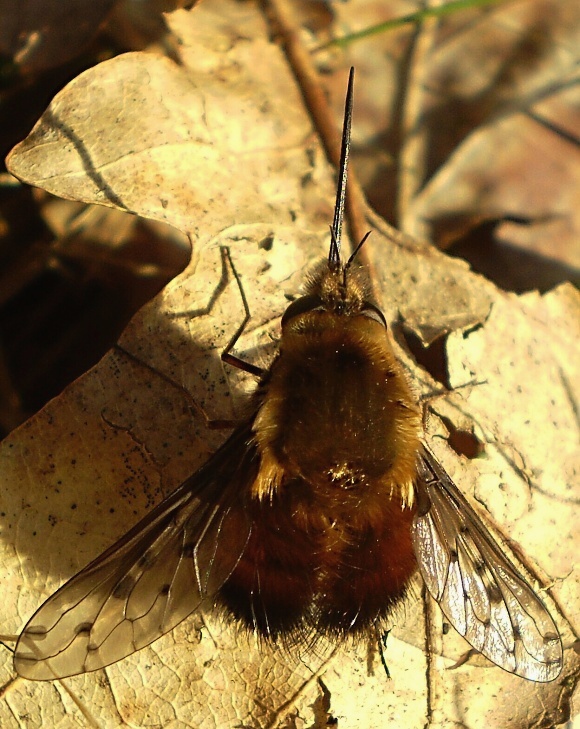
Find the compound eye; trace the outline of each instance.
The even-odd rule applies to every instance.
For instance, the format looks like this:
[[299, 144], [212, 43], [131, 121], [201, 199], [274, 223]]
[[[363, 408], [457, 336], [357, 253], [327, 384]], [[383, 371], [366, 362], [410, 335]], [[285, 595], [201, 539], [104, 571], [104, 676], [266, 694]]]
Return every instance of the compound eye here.
[[322, 308], [322, 302], [319, 296], [313, 295], [298, 298], [288, 306], [283, 316], [282, 315], [281, 326], [283, 327], [292, 319], [300, 315], [317, 309]]
[[376, 321], [386, 328], [387, 328], [387, 324], [384, 316], [381, 310], [373, 304], [365, 303], [364, 307], [360, 313], [360, 315]]

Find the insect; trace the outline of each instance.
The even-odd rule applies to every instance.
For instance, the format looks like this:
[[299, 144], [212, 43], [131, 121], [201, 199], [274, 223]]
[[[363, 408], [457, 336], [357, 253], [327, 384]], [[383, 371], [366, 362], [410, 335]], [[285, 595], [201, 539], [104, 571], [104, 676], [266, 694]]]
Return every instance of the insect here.
[[150, 644], [197, 610], [216, 607], [265, 638], [287, 644], [314, 642], [319, 634], [338, 640], [380, 626], [406, 594], [411, 577], [418, 570], [449, 621], [474, 648], [502, 668], [529, 680], [552, 681], [562, 668], [562, 647], [558, 631], [544, 604], [509, 561], [423, 441], [422, 414], [393, 351], [385, 318], [373, 299], [368, 273], [355, 260], [363, 240], [345, 263], [340, 255], [353, 99], [352, 69], [346, 99], [339, 180], [328, 260], [311, 275], [305, 295], [291, 303], [282, 318], [279, 355], [262, 376], [253, 398], [253, 414], [195, 474], [148, 514], [120, 540], [72, 578], [38, 609], [21, 633], [15, 650], [14, 667], [21, 676], [44, 681], [103, 668]]

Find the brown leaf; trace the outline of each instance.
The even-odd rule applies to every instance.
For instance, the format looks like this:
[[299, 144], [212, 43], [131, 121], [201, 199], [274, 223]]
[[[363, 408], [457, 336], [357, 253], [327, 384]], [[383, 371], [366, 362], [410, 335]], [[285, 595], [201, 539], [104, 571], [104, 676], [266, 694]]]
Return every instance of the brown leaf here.
[[[580, 183], [578, 52], [580, 24], [580, 5], [562, 0], [493, 3], [490, 7], [468, 9], [424, 22], [420, 34], [412, 24], [353, 44], [349, 61], [355, 65], [361, 87], [357, 102], [360, 118], [355, 138], [365, 160], [363, 168], [373, 206], [390, 222], [411, 235], [432, 239], [441, 249], [462, 241], [464, 250], [479, 252], [476, 265], [507, 287], [515, 277], [519, 290], [547, 284], [551, 259], [556, 282], [577, 274], [579, 260], [580, 208], [577, 202]], [[402, 16], [411, 9], [395, 2], [336, 4], [341, 36], [379, 22]], [[342, 92], [339, 84], [335, 90], [337, 109]]]
[[[263, 366], [271, 358], [280, 317], [311, 263], [326, 251], [333, 200], [332, 177], [279, 48], [267, 40], [262, 21], [252, 6], [224, 3], [172, 16], [173, 27], [183, 40], [183, 67], [152, 56], [130, 53], [89, 70], [60, 93], [30, 137], [12, 153], [11, 171], [64, 197], [116, 206], [171, 223], [192, 235], [193, 251], [190, 266], [134, 318], [115, 350], [2, 444], [1, 456], [4, 586], [2, 633], [16, 633], [43, 598], [108, 545], [203, 462], [226, 435], [207, 428], [207, 421], [242, 417], [252, 379], [223, 365], [219, 355], [242, 319], [240, 290], [219, 249], [227, 244], [253, 312], [250, 325], [236, 346], [236, 353]], [[366, 250], [388, 318], [426, 343], [446, 336], [446, 361], [453, 386], [468, 386], [430, 404], [429, 440], [464, 492], [477, 498], [503, 533], [516, 540], [526, 564], [555, 581], [556, 606], [547, 599], [568, 645], [572, 636], [568, 623], [578, 602], [578, 581], [573, 570], [578, 519], [574, 465], [578, 340], [569, 329], [578, 319], [578, 296], [567, 286], [546, 295], [508, 296], [458, 262], [419, 244], [393, 242], [377, 220]], [[528, 727], [545, 713], [553, 717], [569, 694], [565, 678], [577, 675], [578, 656], [569, 657], [562, 679], [546, 686], [527, 683], [477, 660], [449, 672], [467, 648], [456, 636], [448, 635], [427, 667], [421, 602], [410, 598], [386, 644], [392, 682], [362, 645], [319, 657], [288, 655], [245, 637], [213, 615], [188, 620], [150, 647], [102, 672], [48, 684], [19, 681], [11, 686], [0, 709], [1, 726], [14, 726], [14, 716], [28, 715], [29, 724], [65, 727], [85, 721], [99, 725], [223, 726], [324, 725], [326, 707], [348, 727], [421, 727], [431, 715], [444, 726]], [[446, 448], [444, 422], [471, 420], [486, 446], [486, 458], [465, 462]], [[402, 328], [395, 326], [401, 359], [423, 394], [442, 389], [407, 353]], [[313, 677], [320, 668], [330, 700]]]
[[23, 73], [43, 71], [64, 63], [83, 51], [94, 37], [115, 4], [117, 0], [105, 0], [95, 3], [90, 0], [73, 0], [65, 4], [57, 0], [35, 0], [25, 3], [17, 3], [12, 0], [3, 0], [0, 6], [0, 51], [17, 65]]

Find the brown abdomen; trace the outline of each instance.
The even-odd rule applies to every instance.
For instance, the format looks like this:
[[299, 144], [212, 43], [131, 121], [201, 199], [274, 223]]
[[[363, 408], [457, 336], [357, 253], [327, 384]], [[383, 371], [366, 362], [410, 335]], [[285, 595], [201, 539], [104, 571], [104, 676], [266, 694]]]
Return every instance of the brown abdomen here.
[[307, 523], [291, 498], [256, 504], [250, 541], [237, 567], [220, 592], [221, 602], [239, 619], [251, 629], [272, 638], [318, 634], [343, 635], [362, 631], [378, 619], [385, 618], [405, 593], [406, 586], [417, 568], [409, 532], [414, 509], [402, 509], [400, 503], [387, 501], [381, 517], [374, 525], [357, 531], [352, 529], [344, 518], [330, 520], [315, 512]]

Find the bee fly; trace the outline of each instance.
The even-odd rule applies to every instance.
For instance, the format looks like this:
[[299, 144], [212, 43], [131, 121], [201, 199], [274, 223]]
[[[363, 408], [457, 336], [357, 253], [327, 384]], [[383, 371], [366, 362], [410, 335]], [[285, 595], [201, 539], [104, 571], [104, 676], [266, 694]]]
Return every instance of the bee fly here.
[[340, 256], [354, 78], [351, 70], [346, 102], [339, 181], [328, 261], [309, 278], [306, 295], [290, 304], [282, 318], [280, 352], [268, 372], [264, 372], [254, 396], [254, 413], [197, 472], [147, 515], [121, 539], [71, 579], [41, 606], [20, 634], [13, 661], [18, 675], [44, 681], [103, 668], [152, 643], [198, 609], [215, 607], [269, 640], [310, 645], [321, 635], [339, 640], [381, 625], [404, 596], [417, 569], [448, 620], [473, 647], [503, 669], [533, 681], [552, 681], [562, 668], [562, 646], [556, 626], [543, 603], [508, 560], [423, 441], [422, 415], [393, 351], [385, 318], [373, 299], [368, 274], [355, 261], [357, 250], [344, 264]]

